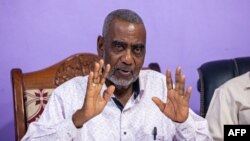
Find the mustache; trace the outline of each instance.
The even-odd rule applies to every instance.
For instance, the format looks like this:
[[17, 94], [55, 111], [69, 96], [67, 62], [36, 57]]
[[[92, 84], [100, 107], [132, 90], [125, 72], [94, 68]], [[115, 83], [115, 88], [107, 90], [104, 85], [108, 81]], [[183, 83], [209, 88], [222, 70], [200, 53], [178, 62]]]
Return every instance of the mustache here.
[[122, 70], [127, 71], [134, 72], [134, 68], [129, 66], [123, 65], [117, 65], [112, 67], [111, 66], [111, 70]]

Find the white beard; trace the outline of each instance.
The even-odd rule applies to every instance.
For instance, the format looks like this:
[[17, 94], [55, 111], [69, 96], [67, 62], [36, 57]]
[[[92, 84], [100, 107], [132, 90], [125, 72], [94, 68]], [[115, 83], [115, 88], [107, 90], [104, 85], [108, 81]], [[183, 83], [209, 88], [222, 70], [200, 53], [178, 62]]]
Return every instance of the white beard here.
[[107, 79], [111, 81], [116, 87], [116, 88], [120, 89], [118, 88], [126, 88], [124, 89], [128, 88], [128, 86], [137, 80], [138, 76], [138, 74], [133, 73], [133, 75], [132, 79], [128, 80], [126, 80], [119, 78], [115, 77], [114, 72], [115, 74], [115, 68], [112, 68], [109, 73], [107, 77]]
[[[128, 80], [120, 79], [114, 76], [116, 66], [115, 68], [115, 66], [111, 68], [109, 73], [107, 77], [107, 79], [111, 81], [115, 85], [117, 89], [123, 88], [127, 89], [125, 88], [128, 88], [128, 86], [137, 80], [139, 73], [138, 74], [134, 73], [133, 72], [133, 76], [131, 80]], [[105, 50], [103, 53], [103, 60], [105, 57]], [[105, 65], [103, 65], [104, 71], [105, 69]]]

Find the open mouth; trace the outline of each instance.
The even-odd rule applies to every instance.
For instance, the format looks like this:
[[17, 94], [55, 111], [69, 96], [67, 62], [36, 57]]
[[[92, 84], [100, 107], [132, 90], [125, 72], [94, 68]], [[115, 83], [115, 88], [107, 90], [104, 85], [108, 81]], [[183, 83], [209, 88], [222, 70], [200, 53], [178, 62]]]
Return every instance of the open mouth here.
[[118, 73], [122, 75], [122, 76], [129, 77], [127, 76], [132, 76], [132, 71], [127, 69], [117, 69]]

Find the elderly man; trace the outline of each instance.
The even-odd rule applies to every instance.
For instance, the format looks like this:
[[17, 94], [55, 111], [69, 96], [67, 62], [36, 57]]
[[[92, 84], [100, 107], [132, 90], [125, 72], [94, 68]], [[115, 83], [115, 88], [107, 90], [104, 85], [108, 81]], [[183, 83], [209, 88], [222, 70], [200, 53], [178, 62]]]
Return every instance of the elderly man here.
[[97, 45], [98, 55], [102, 58], [99, 62], [95, 64], [95, 70], [85, 77], [77, 77], [70, 80], [55, 89], [44, 112], [39, 120], [31, 124], [23, 140], [55, 140], [108, 141], [136, 141], [159, 140], [211, 140], [206, 120], [195, 114], [189, 107], [189, 100], [191, 92], [191, 88], [185, 89], [185, 76], [181, 74], [181, 67], [176, 68], [175, 85], [172, 81], [170, 70], [167, 70], [166, 75], [150, 70], [141, 70], [143, 65], [146, 52], [146, 30], [142, 19], [133, 11], [124, 9], [120, 9], [112, 12], [107, 16], [104, 23], [102, 36], [99, 35]]

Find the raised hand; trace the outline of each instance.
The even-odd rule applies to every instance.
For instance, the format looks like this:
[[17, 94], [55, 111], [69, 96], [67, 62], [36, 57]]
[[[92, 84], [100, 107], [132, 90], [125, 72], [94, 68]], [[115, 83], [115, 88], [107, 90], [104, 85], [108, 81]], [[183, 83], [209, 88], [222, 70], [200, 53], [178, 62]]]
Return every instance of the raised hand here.
[[185, 92], [185, 76], [181, 74], [181, 68], [179, 67], [177, 67], [175, 77], [175, 85], [173, 85], [172, 80], [171, 71], [169, 70], [168, 69], [166, 73], [167, 91], [168, 89], [167, 95], [167, 99], [166, 103], [162, 102], [159, 98], [155, 97], [152, 98], [152, 99], [162, 112], [173, 121], [181, 123], [185, 121], [188, 117], [189, 109], [189, 101], [192, 89], [190, 86]]
[[110, 70], [110, 64], [106, 65], [104, 73], [102, 73], [102, 67], [104, 63], [102, 59], [99, 61], [100, 62], [95, 64], [94, 72], [90, 72], [88, 79], [88, 81], [86, 93], [83, 106], [82, 107], [82, 108], [77, 111], [76, 112], [73, 116], [73, 122], [77, 128], [80, 128], [85, 123], [89, 120], [102, 112], [108, 101], [113, 93], [115, 89], [116, 88], [112, 85], [107, 88], [102, 95], [100, 93], [104, 83], [105, 83], [106, 79], [107, 76]]

